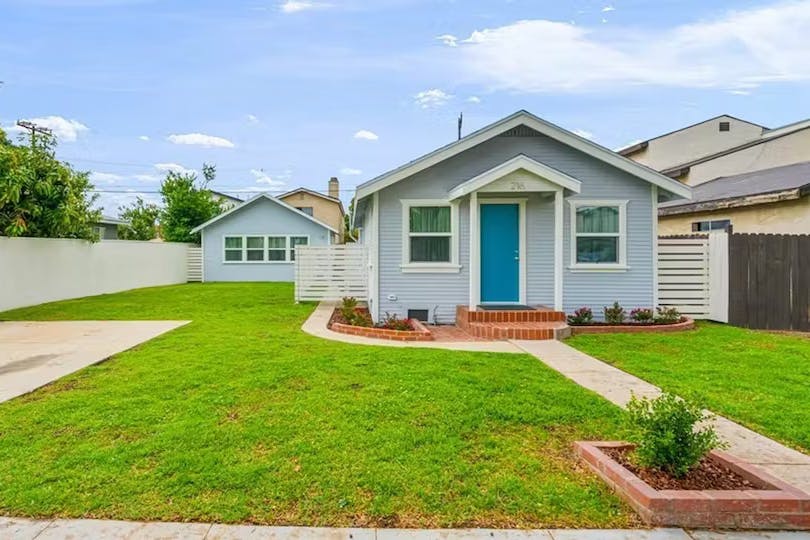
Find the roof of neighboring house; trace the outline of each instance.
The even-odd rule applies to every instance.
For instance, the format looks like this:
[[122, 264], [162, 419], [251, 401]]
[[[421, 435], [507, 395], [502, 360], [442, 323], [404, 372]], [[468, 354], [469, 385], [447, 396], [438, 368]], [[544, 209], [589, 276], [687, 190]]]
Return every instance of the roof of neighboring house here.
[[339, 198], [333, 197], [308, 188], [300, 187], [285, 193], [278, 195], [279, 200], [295, 194], [303, 192], [315, 196], [334, 202], [338, 203], [340, 207], [341, 213], [345, 213], [342, 202]]
[[191, 230], [191, 233], [196, 233], [230, 215], [243, 210], [248, 207], [256, 201], [265, 199], [275, 203], [286, 209], [303, 217], [319, 225], [336, 234], [339, 232], [326, 224], [282, 201], [277, 198], [265, 193], [261, 193], [251, 198], [240, 205], [236, 206], [198, 226]]
[[629, 156], [647, 148], [650, 142], [656, 140], [693, 128], [702, 124], [719, 120], [725, 118], [734, 120], [762, 128], [764, 133], [768, 128], [759, 124], [730, 115], [726, 114], [722, 114], [717, 116], [698, 122], [692, 124], [648, 139], [631, 144], [615, 151], [624, 156]]
[[687, 174], [692, 166], [696, 165], [755, 146], [810, 128], [810, 119], [807, 119], [776, 128], [764, 130], [760, 137], [737, 146], [708, 155], [685, 163], [670, 167], [660, 172], [663, 174], [676, 178]]
[[514, 128], [523, 125], [564, 144], [587, 154], [608, 164], [660, 187], [670, 193], [687, 199], [691, 198], [691, 191], [689, 187], [650, 168], [629, 159], [611, 150], [542, 119], [524, 110], [521, 110], [503, 119], [482, 128], [458, 140], [358, 186], [356, 196], [358, 201], [413, 174], [417, 173]]
[[693, 197], [691, 201], [670, 201], [659, 205], [659, 215], [670, 215], [762, 204], [796, 199], [810, 193], [810, 161], [796, 164], [783, 166], [711, 180], [693, 187]]
[[233, 202], [240, 203], [244, 202], [244, 200], [238, 197], [230, 195], [226, 193], [214, 190], [208, 189], [209, 193], [216, 196], [233, 201]]
[[128, 221], [109, 216], [103, 214], [100, 219], [96, 221], [96, 223], [108, 225], [128, 225], [129, 223]]

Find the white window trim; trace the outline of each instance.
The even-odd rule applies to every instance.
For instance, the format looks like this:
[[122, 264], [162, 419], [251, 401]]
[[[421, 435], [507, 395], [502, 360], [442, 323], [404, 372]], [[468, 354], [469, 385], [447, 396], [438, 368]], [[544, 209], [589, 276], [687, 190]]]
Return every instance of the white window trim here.
[[[402, 205], [402, 248], [401, 271], [405, 273], [459, 273], [461, 268], [459, 262], [459, 201], [451, 201], [444, 199], [404, 199], [400, 201]], [[450, 262], [410, 262], [410, 208], [415, 207], [442, 207], [449, 206], [451, 210], [450, 224], [451, 228], [450, 235]], [[447, 233], [417, 233], [416, 236], [428, 236], [447, 237]]]
[[[569, 235], [570, 251], [570, 262], [569, 269], [573, 272], [620, 272], [628, 270], [627, 261], [627, 210], [628, 200], [592, 199], [570, 199], [570, 231]], [[576, 240], [578, 235], [576, 229], [576, 217], [577, 209], [583, 206], [611, 206], [619, 208], [619, 234], [613, 233], [582, 233], [582, 236], [596, 237], [600, 236], [607, 237], [618, 237], [618, 263], [578, 263], [576, 257]]]
[[[310, 235], [289, 233], [270, 234], [262, 233], [255, 234], [226, 234], [222, 236], [222, 263], [229, 265], [255, 264], [286, 265], [290, 265], [296, 262], [290, 258], [291, 244], [291, 237], [307, 238], [307, 245], [310, 245]], [[263, 260], [257, 261], [247, 261], [247, 237], [261, 237], [264, 239], [263, 256]], [[285, 238], [285, 260], [274, 261], [268, 260], [269, 240], [272, 236], [274, 238], [281, 237]], [[242, 260], [238, 261], [230, 261], [226, 260], [226, 238], [242, 238], [242, 244], [241, 251], [242, 253]], [[234, 251], [238, 248], [231, 248], [230, 250]], [[282, 248], [275, 248], [279, 250]]]

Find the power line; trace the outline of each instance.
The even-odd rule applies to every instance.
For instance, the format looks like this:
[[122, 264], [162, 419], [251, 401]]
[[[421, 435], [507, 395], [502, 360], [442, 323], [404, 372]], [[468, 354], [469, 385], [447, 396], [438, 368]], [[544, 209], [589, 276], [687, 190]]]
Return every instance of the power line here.
[[23, 120], [18, 120], [16, 123], [17, 126], [23, 129], [30, 131], [30, 144], [32, 148], [35, 146], [36, 138], [36, 134], [39, 133], [45, 136], [52, 136], [52, 130], [48, 128], [38, 126], [34, 123], [29, 121]]

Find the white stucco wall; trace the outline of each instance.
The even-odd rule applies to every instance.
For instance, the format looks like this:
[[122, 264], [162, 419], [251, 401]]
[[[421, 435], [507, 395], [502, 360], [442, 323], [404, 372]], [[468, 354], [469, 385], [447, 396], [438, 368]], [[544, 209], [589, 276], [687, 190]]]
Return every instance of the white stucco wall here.
[[0, 311], [53, 301], [115, 292], [144, 287], [184, 283], [187, 279], [187, 253], [189, 245], [181, 243], [146, 242], [114, 240], [92, 243], [80, 240], [40, 238], [16, 238], [0, 237]]

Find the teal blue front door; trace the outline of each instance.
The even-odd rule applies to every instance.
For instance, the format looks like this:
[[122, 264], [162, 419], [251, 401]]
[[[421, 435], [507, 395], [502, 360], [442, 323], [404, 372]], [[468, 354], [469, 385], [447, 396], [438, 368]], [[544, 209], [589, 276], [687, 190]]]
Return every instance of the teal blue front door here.
[[480, 215], [481, 303], [519, 303], [519, 261], [520, 257], [519, 246], [519, 204], [480, 204]]

